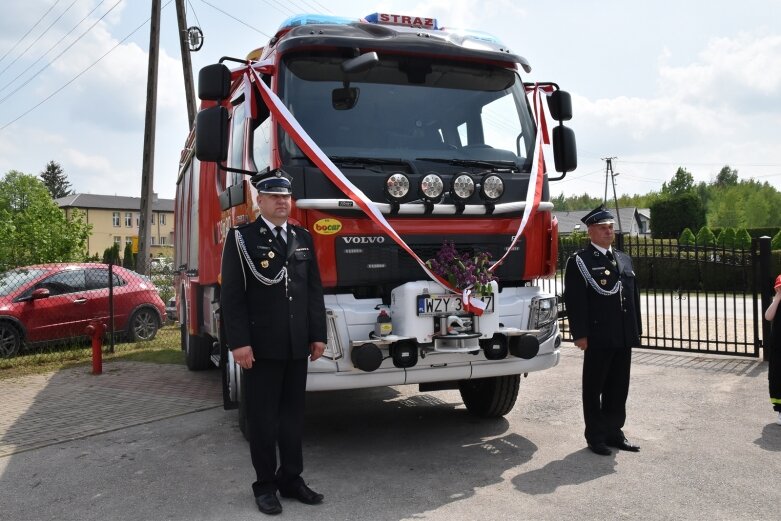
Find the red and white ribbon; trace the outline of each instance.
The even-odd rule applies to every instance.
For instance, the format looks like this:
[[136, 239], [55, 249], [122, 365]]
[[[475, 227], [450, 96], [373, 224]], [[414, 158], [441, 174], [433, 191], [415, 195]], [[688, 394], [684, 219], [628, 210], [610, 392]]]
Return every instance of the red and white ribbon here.
[[[295, 143], [314, 164], [348, 197], [363, 210], [365, 214], [413, 258], [431, 279], [448, 291], [458, 294], [458, 289], [454, 287], [444, 278], [432, 272], [426, 264], [406, 243], [390, 225], [374, 203], [357, 187], [351, 182], [319, 147], [304, 130], [275, 93], [267, 86], [256, 69], [272, 65], [269, 61], [248, 67], [252, 80], [259, 88], [262, 99], [275, 119], [292, 138]], [[536, 123], [538, 129], [531, 172], [537, 174], [530, 176], [526, 199], [526, 204], [519, 228], [505, 254], [488, 269], [492, 272], [501, 264], [522, 235], [530, 215], [537, 210], [541, 197], [545, 164], [552, 164], [545, 161], [544, 145], [549, 144], [543, 106], [541, 101], [542, 89], [537, 86], [532, 89]], [[472, 291], [468, 288], [461, 293], [465, 308], [471, 307], [478, 311], [474, 314], [481, 314], [486, 305], [479, 299], [470, 297]]]

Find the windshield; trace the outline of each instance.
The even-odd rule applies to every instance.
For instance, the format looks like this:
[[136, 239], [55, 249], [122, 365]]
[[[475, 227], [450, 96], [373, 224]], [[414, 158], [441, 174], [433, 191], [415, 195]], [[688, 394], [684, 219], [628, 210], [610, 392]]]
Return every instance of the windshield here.
[[37, 269], [18, 268], [0, 274], [0, 296], [7, 296], [13, 293], [19, 288], [25, 285], [45, 272], [45, 270]]
[[[334, 54], [312, 53], [287, 56], [281, 77], [280, 95], [297, 120], [328, 156], [405, 159], [432, 158], [499, 162], [516, 166], [517, 170], [529, 172], [535, 132], [522, 82], [514, 71], [492, 65], [381, 55], [379, 63], [367, 71], [345, 75], [340, 67], [345, 57]], [[282, 142], [283, 162], [304, 156], [287, 135]]]

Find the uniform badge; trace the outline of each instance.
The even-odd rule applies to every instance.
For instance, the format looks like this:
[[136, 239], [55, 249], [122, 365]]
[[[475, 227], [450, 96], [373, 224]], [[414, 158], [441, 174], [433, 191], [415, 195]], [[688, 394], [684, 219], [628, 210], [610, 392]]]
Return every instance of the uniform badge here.
[[610, 271], [606, 269], [604, 272], [604, 275], [608, 276], [610, 275]]
[[605, 285], [607, 284], [607, 280], [605, 279], [601, 279], [600, 282], [600, 284], [604, 286]]
[[266, 229], [264, 228], [260, 228], [259, 232], [261, 235], [265, 235], [266, 233]]
[[275, 255], [276, 254], [272, 251], [269, 251], [268, 253], [268, 257], [273, 259]]
[[263, 260], [260, 262], [260, 266], [265, 269], [266, 267], [267, 269], [269, 265], [269, 261], [267, 260]]

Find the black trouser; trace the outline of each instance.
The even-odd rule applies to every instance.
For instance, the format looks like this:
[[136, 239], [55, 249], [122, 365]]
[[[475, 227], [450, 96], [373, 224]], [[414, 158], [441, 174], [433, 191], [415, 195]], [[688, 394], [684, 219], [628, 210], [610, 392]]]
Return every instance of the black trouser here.
[[768, 371], [769, 387], [769, 391], [771, 402], [775, 411], [781, 412], [781, 346], [773, 342], [771, 345], [769, 352], [769, 367]]
[[[253, 491], [256, 496], [278, 490], [290, 490], [302, 481], [300, 475], [303, 469], [302, 440], [308, 358], [284, 360], [257, 359], [251, 369], [243, 373], [246, 380], [247, 417], [249, 430], [251, 458], [258, 479], [253, 485]], [[279, 445], [280, 463], [277, 469], [276, 449]]]
[[585, 437], [588, 443], [618, 442], [624, 438], [622, 430], [626, 417], [626, 402], [629, 386], [631, 358], [631, 349], [611, 349], [590, 346], [585, 350], [582, 379], [582, 395], [585, 425]]

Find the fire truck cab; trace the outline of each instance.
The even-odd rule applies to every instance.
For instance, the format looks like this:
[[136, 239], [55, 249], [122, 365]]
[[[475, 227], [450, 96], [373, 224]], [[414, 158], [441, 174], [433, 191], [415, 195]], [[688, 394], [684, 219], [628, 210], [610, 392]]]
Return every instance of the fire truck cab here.
[[[531, 71], [529, 64], [487, 33], [442, 29], [436, 19], [377, 13], [361, 19], [314, 15], [297, 16], [285, 21], [268, 44], [245, 60], [225, 59], [237, 65], [232, 71], [223, 63], [205, 67], [198, 78], [202, 109], [182, 154], [176, 200], [177, 303], [188, 367], [201, 370], [215, 364], [222, 368], [226, 408], [241, 405], [241, 374], [220, 334], [219, 274], [222, 243], [229, 228], [258, 218], [251, 175], [280, 169], [293, 179], [293, 207], [290, 220], [311, 231], [324, 287], [328, 327], [327, 353], [309, 365], [308, 390], [323, 390], [418, 384], [421, 390], [459, 389], [469, 411], [480, 416], [501, 416], [513, 409], [521, 375], [554, 367], [558, 363], [560, 339], [555, 298], [532, 283], [556, 272], [557, 229], [548, 192], [548, 174], [540, 170], [539, 204], [522, 227], [522, 216], [530, 203], [529, 188], [537, 173], [532, 171], [540, 129], [528, 94], [534, 84], [524, 83], [520, 75]], [[504, 256], [481, 314], [468, 310], [461, 297], [432, 280], [414, 257], [359, 204], [360, 197], [369, 202], [422, 261], [433, 258], [447, 240], [462, 254], [489, 253], [494, 262]], [[546, 82], [549, 113], [558, 123], [551, 134], [556, 170], [567, 173], [577, 167], [574, 133], [562, 124], [572, 116], [568, 95]], [[338, 182], [321, 167], [326, 157], [349, 183]], [[284, 109], [274, 107], [274, 97]]]

